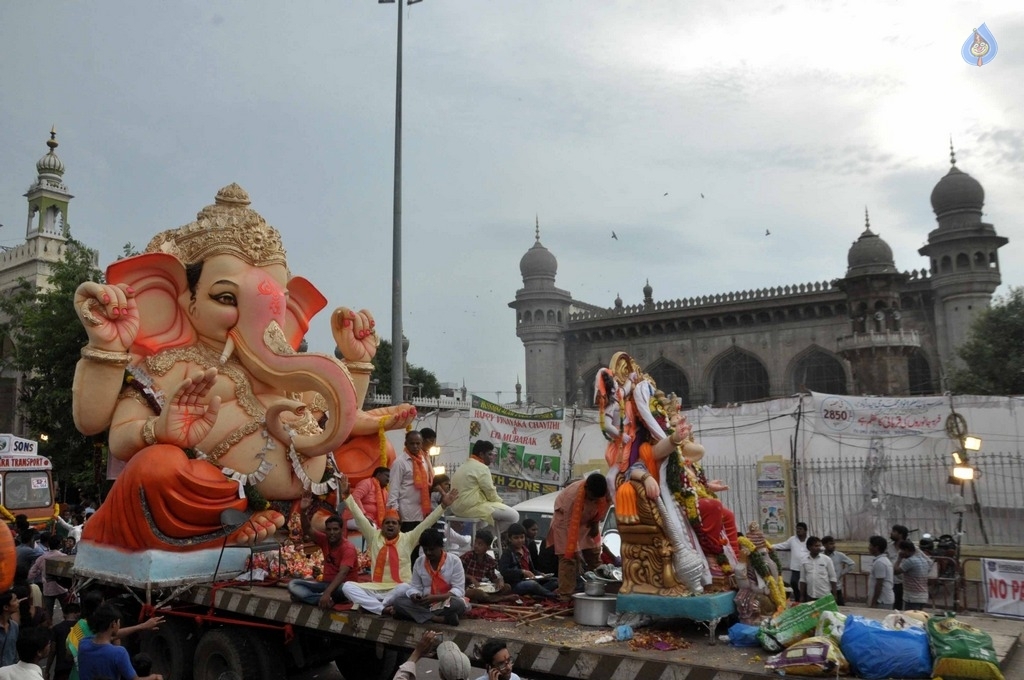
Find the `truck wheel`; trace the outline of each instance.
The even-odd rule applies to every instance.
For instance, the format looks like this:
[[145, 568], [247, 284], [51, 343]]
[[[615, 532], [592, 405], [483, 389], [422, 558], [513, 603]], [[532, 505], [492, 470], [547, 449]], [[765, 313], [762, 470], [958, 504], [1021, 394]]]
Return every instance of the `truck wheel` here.
[[247, 631], [229, 628], [221, 628], [208, 631], [200, 639], [194, 655], [194, 680], [220, 680], [225, 677], [235, 680], [264, 680], [263, 670], [259, 666], [259, 653], [260, 645], [254, 644], [255, 640]]
[[391, 680], [398, 668], [409, 656], [409, 651], [382, 647], [378, 650], [377, 646], [363, 645], [349, 645], [341, 656], [334, 661], [345, 680]]
[[147, 631], [141, 637], [141, 649], [153, 659], [153, 672], [162, 674], [166, 680], [188, 680], [192, 679], [193, 658], [199, 637], [197, 629], [186, 621], [168, 617], [157, 630]]

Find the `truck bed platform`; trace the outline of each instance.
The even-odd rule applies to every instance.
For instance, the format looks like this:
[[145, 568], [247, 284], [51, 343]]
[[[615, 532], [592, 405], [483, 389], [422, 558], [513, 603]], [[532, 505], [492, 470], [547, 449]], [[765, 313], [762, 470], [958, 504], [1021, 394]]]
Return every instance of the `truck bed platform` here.
[[[663, 651], [648, 648], [632, 649], [629, 641], [597, 642], [612, 632], [610, 628], [596, 628], [578, 625], [569, 617], [557, 616], [519, 625], [514, 621], [464, 618], [457, 627], [436, 624], [422, 625], [355, 611], [325, 611], [312, 606], [292, 602], [284, 585], [196, 584], [174, 596], [173, 607], [199, 611], [213, 609], [218, 612], [289, 627], [297, 627], [411, 651], [426, 629], [442, 631], [446, 640], [452, 640], [473, 659], [478, 646], [491, 637], [505, 638], [515, 661], [515, 671], [528, 678], [581, 678], [599, 680], [634, 678], [673, 680], [744, 680], [778, 676], [765, 670], [763, 661], [769, 654], [758, 648], [738, 648], [725, 644], [710, 644], [707, 629], [691, 621], [677, 620], [660, 622], [654, 629], [670, 631], [671, 641], [688, 646]], [[1024, 653], [1018, 649], [1024, 640], [1024, 622], [979, 614], [960, 616], [961, 620], [989, 632], [1007, 679], [1024, 680], [1012, 670], [1024, 664]], [[56, 558], [48, 564], [49, 574], [71, 576], [73, 558]], [[880, 620], [887, 611], [845, 606], [840, 611]], [[651, 628], [637, 629], [637, 637], [651, 635]], [[715, 634], [725, 633], [724, 625]]]

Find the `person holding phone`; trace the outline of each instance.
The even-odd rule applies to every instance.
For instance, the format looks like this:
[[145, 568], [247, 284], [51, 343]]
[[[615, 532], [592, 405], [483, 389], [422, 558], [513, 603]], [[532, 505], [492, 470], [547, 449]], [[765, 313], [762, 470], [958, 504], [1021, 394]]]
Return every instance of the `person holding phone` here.
[[520, 676], [513, 672], [513, 659], [505, 641], [500, 639], [490, 639], [479, 649], [478, 664], [483, 666], [487, 671], [486, 675], [482, 676], [477, 680], [521, 680]]

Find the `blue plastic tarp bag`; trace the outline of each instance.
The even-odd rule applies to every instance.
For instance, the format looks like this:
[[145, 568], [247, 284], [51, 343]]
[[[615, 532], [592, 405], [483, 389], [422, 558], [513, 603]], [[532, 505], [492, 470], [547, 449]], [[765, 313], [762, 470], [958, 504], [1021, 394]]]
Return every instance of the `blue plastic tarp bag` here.
[[758, 626], [753, 626], [741, 623], [734, 623], [728, 630], [728, 636], [731, 645], [741, 647], [756, 647], [760, 646], [760, 642], [758, 641], [757, 634], [760, 629]]
[[842, 653], [850, 663], [852, 672], [859, 677], [869, 680], [877, 680], [887, 678], [930, 678], [932, 665], [927, 633], [924, 629], [915, 627], [902, 630], [887, 630], [880, 623], [851, 614], [847, 619], [840, 644]]

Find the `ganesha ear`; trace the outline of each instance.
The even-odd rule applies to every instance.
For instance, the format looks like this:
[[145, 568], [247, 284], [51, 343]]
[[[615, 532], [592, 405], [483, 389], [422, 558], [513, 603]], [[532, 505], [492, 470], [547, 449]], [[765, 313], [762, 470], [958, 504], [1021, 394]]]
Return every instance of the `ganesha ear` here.
[[284, 331], [287, 339], [292, 348], [297, 350], [309, 327], [310, 320], [327, 305], [327, 300], [317, 289], [313, 284], [303, 277], [292, 277], [287, 284], [289, 295]]
[[194, 329], [185, 314], [179, 299], [188, 289], [184, 265], [175, 257], [165, 253], [148, 253], [116, 261], [107, 268], [107, 282], [111, 284], [127, 284], [133, 288], [139, 311], [140, 328], [132, 348], [133, 352], [144, 355], [152, 355], [160, 350], [192, 344], [195, 340]]

